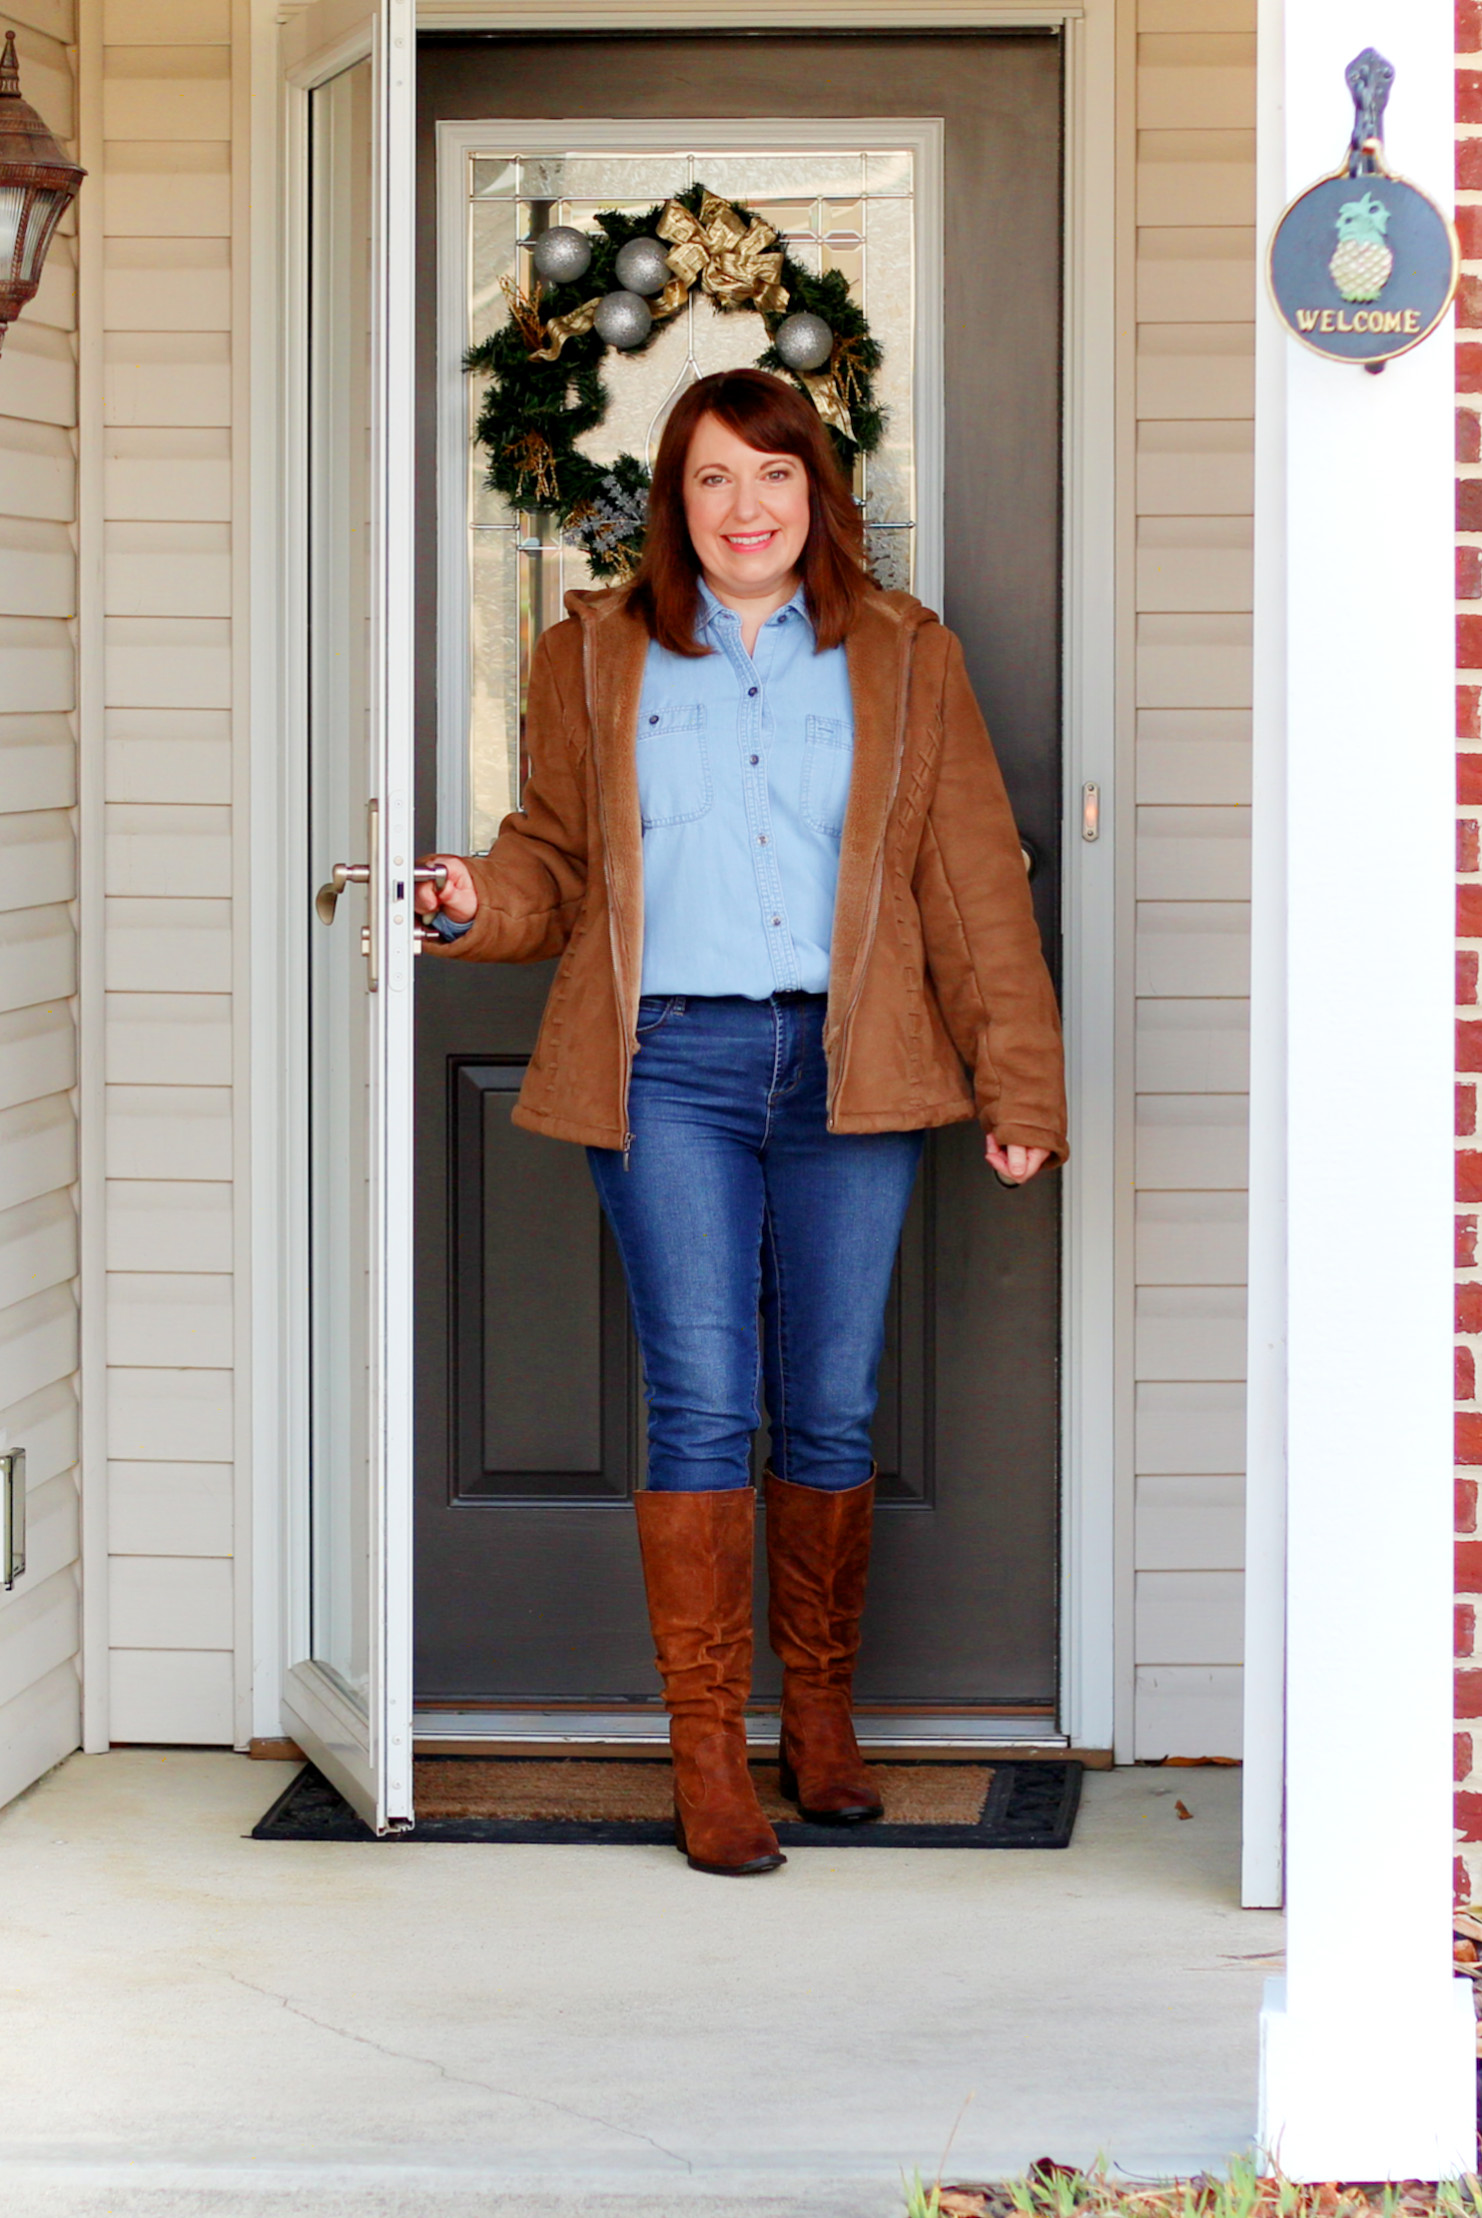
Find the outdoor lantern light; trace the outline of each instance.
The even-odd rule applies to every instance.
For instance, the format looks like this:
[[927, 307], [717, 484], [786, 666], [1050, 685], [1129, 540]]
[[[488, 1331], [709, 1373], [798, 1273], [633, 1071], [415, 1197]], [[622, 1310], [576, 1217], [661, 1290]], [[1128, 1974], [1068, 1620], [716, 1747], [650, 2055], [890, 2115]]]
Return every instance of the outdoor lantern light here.
[[10, 323], [36, 294], [44, 259], [59, 220], [76, 195], [85, 170], [67, 159], [36, 111], [20, 95], [15, 33], [7, 30], [0, 62], [0, 347]]

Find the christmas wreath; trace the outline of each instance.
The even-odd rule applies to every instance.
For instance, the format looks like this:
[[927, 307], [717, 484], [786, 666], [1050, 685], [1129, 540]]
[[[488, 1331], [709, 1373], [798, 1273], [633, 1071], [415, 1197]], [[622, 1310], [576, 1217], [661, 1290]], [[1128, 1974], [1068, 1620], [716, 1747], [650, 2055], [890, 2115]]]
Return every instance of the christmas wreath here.
[[759, 314], [768, 338], [756, 366], [789, 377], [816, 405], [846, 469], [878, 446], [885, 425], [873, 388], [882, 353], [840, 270], [811, 275], [778, 245], [776, 231], [751, 210], [696, 185], [639, 215], [599, 212], [594, 232], [555, 226], [531, 241], [535, 280], [529, 291], [505, 279], [508, 320], [465, 356], [465, 369], [490, 375], [474, 437], [488, 452], [486, 483], [516, 510], [549, 514], [599, 578], [619, 583], [633, 574], [641, 554], [650, 475], [644, 462], [628, 453], [602, 464], [581, 451], [577, 442], [603, 422], [609, 403], [601, 369], [606, 350], [641, 353], [699, 286], [719, 311]]

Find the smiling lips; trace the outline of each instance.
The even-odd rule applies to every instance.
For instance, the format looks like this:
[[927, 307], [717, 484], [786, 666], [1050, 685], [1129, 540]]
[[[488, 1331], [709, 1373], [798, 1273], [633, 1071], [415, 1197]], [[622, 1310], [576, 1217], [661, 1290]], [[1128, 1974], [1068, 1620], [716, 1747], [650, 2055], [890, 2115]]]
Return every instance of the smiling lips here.
[[749, 534], [725, 534], [726, 544], [738, 552], [753, 551], [770, 543], [777, 535], [776, 528], [762, 532]]

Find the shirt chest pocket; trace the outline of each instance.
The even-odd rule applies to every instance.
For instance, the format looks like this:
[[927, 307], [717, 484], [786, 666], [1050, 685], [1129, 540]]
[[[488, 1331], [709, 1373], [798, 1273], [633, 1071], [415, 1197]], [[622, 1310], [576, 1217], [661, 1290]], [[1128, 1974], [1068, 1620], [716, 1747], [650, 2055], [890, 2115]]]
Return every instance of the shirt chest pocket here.
[[644, 830], [692, 822], [706, 815], [713, 803], [713, 786], [705, 723], [705, 709], [702, 703], [685, 703], [640, 715], [636, 752], [641, 819]]
[[801, 813], [805, 822], [814, 829], [837, 838], [842, 833], [849, 794], [852, 764], [852, 732], [845, 720], [809, 714], [806, 719], [801, 801]]

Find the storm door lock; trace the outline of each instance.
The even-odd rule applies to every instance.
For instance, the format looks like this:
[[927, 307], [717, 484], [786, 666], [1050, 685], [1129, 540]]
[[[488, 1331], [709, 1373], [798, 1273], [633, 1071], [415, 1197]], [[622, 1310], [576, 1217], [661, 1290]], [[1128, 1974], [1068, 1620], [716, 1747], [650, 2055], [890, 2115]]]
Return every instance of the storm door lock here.
[[378, 802], [372, 799], [367, 805], [368, 842], [371, 860], [364, 864], [335, 863], [332, 867], [330, 879], [318, 889], [315, 899], [315, 911], [319, 921], [327, 926], [334, 925], [339, 898], [350, 884], [366, 886], [369, 899], [369, 919], [360, 932], [360, 950], [368, 965], [367, 986], [372, 993], [378, 988], [377, 930], [380, 883], [380, 823]]
[[[368, 807], [369, 830], [372, 861], [367, 864], [335, 863], [329, 880], [319, 888], [315, 898], [315, 910], [319, 921], [327, 926], [334, 924], [340, 897], [348, 885], [366, 885], [370, 898], [371, 920], [361, 927], [360, 950], [370, 966], [369, 987], [373, 992], [378, 984], [373, 926], [379, 893], [379, 805], [373, 800]], [[432, 884], [440, 893], [448, 881], [446, 865], [416, 866], [411, 873], [412, 885]], [[402, 921], [400, 911], [406, 897], [406, 879], [399, 876], [393, 887], [394, 923]], [[414, 950], [419, 952], [424, 941], [441, 937], [435, 932], [414, 922]]]
[[0, 1453], [0, 1581], [7, 1592], [26, 1569], [26, 1451], [20, 1448]]

